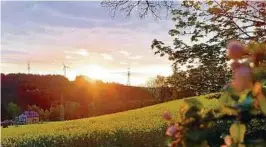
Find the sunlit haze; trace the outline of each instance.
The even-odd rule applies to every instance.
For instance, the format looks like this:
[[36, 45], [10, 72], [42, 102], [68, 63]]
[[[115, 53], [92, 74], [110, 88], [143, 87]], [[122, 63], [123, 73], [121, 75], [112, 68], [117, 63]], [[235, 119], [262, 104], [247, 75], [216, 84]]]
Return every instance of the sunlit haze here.
[[126, 84], [128, 68], [130, 68], [131, 74], [130, 80], [132, 85], [139, 85], [143, 84], [151, 77], [158, 75], [167, 75], [171, 74], [171, 62], [167, 60], [167, 57], [160, 57], [154, 54], [150, 47], [153, 39], [158, 39], [167, 43], [173, 40], [168, 34], [168, 30], [173, 26], [171, 19], [154, 20], [151, 16], [141, 20], [134, 16], [130, 18], [118, 15], [112, 19], [110, 12], [101, 6], [99, 2], [37, 2], [1, 2], [2, 16], [1, 23], [2, 27], [1, 40], [1, 73], [27, 73], [27, 63], [30, 62], [30, 73], [37, 74], [63, 74], [63, 63], [70, 67], [67, 70], [67, 76], [70, 80], [74, 80], [77, 75], [83, 75], [108, 82], [116, 82]]

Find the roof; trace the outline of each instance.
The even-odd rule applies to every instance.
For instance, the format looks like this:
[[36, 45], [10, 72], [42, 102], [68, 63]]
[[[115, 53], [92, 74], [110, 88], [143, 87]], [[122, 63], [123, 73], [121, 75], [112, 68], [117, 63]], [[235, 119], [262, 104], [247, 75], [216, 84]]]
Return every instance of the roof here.
[[22, 113], [28, 117], [39, 117], [39, 114], [37, 112], [33, 111], [24, 111], [26, 112]]

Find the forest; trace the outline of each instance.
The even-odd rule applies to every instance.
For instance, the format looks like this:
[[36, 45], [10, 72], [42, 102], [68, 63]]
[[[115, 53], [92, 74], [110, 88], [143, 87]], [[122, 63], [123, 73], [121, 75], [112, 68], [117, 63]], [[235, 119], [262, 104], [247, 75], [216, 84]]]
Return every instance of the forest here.
[[1, 120], [12, 119], [21, 113], [26, 110], [33, 110], [39, 113], [41, 121], [54, 121], [59, 120], [60, 114], [60, 106], [63, 105], [65, 113], [65, 120], [68, 120], [93, 116], [118, 112], [150, 105], [154, 104], [158, 102], [147, 89], [148, 88], [140, 87], [128, 86], [115, 83], [105, 83], [99, 80], [93, 80], [83, 76], [77, 76], [74, 81], [70, 81], [62, 75], [38, 75], [17, 73], [19, 74], [1, 74], [1, 98], [2, 96], [1, 105]]
[[[124, 85], [116, 83], [106, 83], [100, 80], [94, 80], [82, 75], [76, 77], [75, 81], [70, 81], [65, 77], [61, 75], [39, 75], [19, 73], [13, 74], [1, 74], [1, 98], [1, 120], [12, 119], [27, 110], [32, 110], [38, 113], [41, 121], [56, 121], [60, 120], [61, 105], [64, 107], [64, 120], [70, 120], [119, 112], [143, 107], [165, 102], [166, 101], [204, 94], [219, 92], [227, 81], [230, 74], [216, 76], [201, 66], [184, 72], [179, 72], [167, 77], [161, 76], [157, 76], [147, 81], [145, 85], [141, 87]], [[215, 68], [211, 71], [221, 73], [225, 73], [226, 70], [222, 68]], [[207, 78], [201, 78], [203, 74]]]

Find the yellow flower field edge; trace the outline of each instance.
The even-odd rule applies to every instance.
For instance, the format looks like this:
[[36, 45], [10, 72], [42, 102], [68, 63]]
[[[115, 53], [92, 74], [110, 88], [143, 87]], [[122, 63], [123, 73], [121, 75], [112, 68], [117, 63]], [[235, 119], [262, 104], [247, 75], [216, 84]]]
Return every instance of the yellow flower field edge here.
[[[165, 146], [167, 145], [167, 139], [165, 135], [165, 130], [167, 127], [167, 123], [163, 121], [161, 116], [164, 111], [168, 111], [175, 115], [177, 114], [177, 110], [184, 102], [184, 100], [176, 100], [161, 104], [114, 114], [106, 115], [84, 119], [60, 122], [49, 122], [41, 124], [36, 124], [5, 128], [2, 128], [1, 141], [1, 145], [4, 147], [29, 147], [33, 146], [44, 147], [49, 147], [90, 146], [96, 146], [107, 147], [120, 146], [133, 147], [140, 146], [144, 147]], [[189, 99], [197, 99], [207, 108], [215, 108], [219, 107], [219, 103], [217, 99], [206, 99], [207, 95], [205, 96], [194, 97]]]

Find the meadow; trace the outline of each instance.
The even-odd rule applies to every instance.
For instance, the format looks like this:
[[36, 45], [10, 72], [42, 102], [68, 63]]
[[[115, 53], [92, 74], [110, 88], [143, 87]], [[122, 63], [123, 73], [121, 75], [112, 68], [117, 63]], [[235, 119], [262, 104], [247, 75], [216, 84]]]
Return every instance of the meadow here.
[[[123, 146], [130, 147], [137, 147], [141, 146], [144, 147], [167, 146], [167, 139], [165, 135], [165, 130], [168, 124], [161, 118], [163, 111], [168, 111], [175, 115], [177, 110], [184, 101], [183, 99], [181, 100], [176, 100], [138, 109], [107, 115], [101, 116], [62, 122], [49, 122], [40, 124], [36, 124], [19, 126], [12, 126], [8, 128], [2, 128], [2, 138], [1, 143], [3, 147], [59, 147], [80, 146], [119, 147]], [[219, 103], [217, 99], [206, 99], [204, 96], [188, 98], [190, 99], [198, 99], [206, 107], [218, 107]]]

